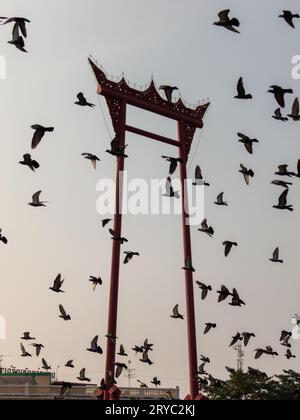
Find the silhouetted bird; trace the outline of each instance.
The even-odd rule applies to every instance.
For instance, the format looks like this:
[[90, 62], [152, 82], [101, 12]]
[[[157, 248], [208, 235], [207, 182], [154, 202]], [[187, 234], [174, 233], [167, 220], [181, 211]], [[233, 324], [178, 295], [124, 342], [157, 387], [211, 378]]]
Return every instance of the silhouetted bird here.
[[204, 283], [197, 281], [196, 282], [196, 283], [202, 291], [201, 298], [203, 300], [205, 300], [207, 296], [209, 291], [212, 291], [212, 287], [209, 285], [205, 285]]
[[293, 14], [291, 11], [287, 10], [283, 10], [283, 14], [281, 15], [279, 15], [279, 17], [284, 19], [288, 25], [292, 27], [292, 28], [296, 28], [295, 27], [293, 20], [294, 18], [299, 19], [300, 17], [300, 15], [298, 14]]
[[242, 334], [244, 341], [244, 346], [247, 347], [249, 343], [251, 338], [255, 338], [257, 336], [254, 333], [244, 332]]
[[292, 333], [284, 330], [281, 333], [280, 340], [279, 340], [280, 342], [284, 341], [288, 340], [286, 341], [290, 341], [290, 340], [292, 336]]
[[204, 331], [204, 335], [208, 334], [212, 328], [213, 329], [214, 329], [218, 326], [214, 323], [206, 323], [205, 325], [206, 327]]
[[104, 219], [101, 221], [102, 225], [103, 228], [113, 220], [111, 219]]
[[279, 165], [278, 168], [278, 172], [275, 172], [275, 175], [282, 176], [286, 176], [291, 177], [297, 175], [294, 172], [288, 171], [288, 165], [284, 165], [286, 164], [283, 165]]
[[35, 348], [36, 352], [36, 356], [39, 357], [40, 354], [42, 349], [45, 347], [41, 344], [33, 343], [35, 344], [30, 344]]
[[200, 360], [205, 363], [208, 364], [210, 363], [210, 359], [209, 358], [202, 355], [201, 356]]
[[[13, 17], [6, 20], [6, 21], [1, 24], [4, 25], [15, 22], [13, 23], [16, 25], [21, 32], [24, 37], [27, 38], [27, 32], [26, 23], [30, 23], [30, 20], [26, 19], [28, 18], [18, 17]], [[0, 20], [7, 19], [5, 18], [1, 18]]]
[[85, 97], [83, 93], [81, 91], [77, 96], [78, 101], [75, 102], [75, 104], [83, 107], [88, 107], [92, 108], [96, 106], [93, 104], [88, 102]]
[[214, 229], [210, 226], [208, 226], [207, 219], [206, 220], [205, 218], [201, 224], [201, 228], [197, 230], [203, 233], [205, 233], [210, 237], [212, 238], [214, 234]]
[[58, 316], [64, 320], [64, 321], [68, 321], [71, 320], [71, 316], [69, 315], [67, 315], [67, 314], [63, 306], [64, 305], [59, 305], [60, 314], [62, 314]]
[[236, 370], [232, 368], [228, 367], [225, 367], [228, 373], [232, 376], [236, 374]]
[[123, 371], [123, 369], [127, 370], [128, 369], [127, 365], [123, 363], [115, 362], [116, 370], [116, 378], [119, 378]]
[[58, 274], [54, 282], [53, 286], [48, 289], [52, 290], [53, 292], [60, 293], [65, 293], [65, 292], [61, 290], [61, 288], [64, 282], [64, 279], [61, 278], [61, 274]]
[[286, 107], [285, 106], [285, 97], [284, 99], [285, 94], [293, 94], [293, 90], [291, 89], [284, 89], [281, 87], [276, 85], [272, 85], [269, 90], [268, 93], [272, 93], [274, 95], [277, 102], [280, 106], [282, 108]]
[[103, 351], [101, 347], [99, 346], [98, 345], [98, 338], [100, 337], [96, 336], [95, 336], [91, 343], [91, 347], [86, 350], [93, 353], [103, 354]]
[[32, 159], [30, 154], [24, 154], [23, 157], [23, 161], [18, 162], [22, 165], [27, 166], [33, 171], [33, 172], [40, 167], [39, 163], [37, 161]]
[[119, 338], [117, 337], [110, 332], [109, 332], [104, 336], [113, 343], [116, 344], [116, 340]]
[[174, 319], [182, 319], [182, 320], [184, 319], [183, 315], [180, 314], [178, 309], [179, 307], [178, 303], [173, 309], [173, 313], [170, 317]]
[[93, 291], [95, 291], [95, 290], [98, 285], [101, 286], [103, 283], [101, 278], [100, 277], [90, 276], [90, 277], [89, 281], [92, 282], [93, 286]]
[[166, 192], [163, 196], [171, 198], [175, 198], [179, 199], [180, 198], [179, 193], [178, 191], [174, 191], [174, 189], [172, 185], [172, 181], [170, 177], [168, 177], [166, 181]]
[[9, 43], [8, 44], [14, 45], [16, 48], [22, 52], [26, 53], [28, 52], [25, 48], [25, 44], [24, 39], [20, 34], [19, 27], [17, 23], [14, 24], [12, 35], [12, 40], [7, 42]]
[[151, 365], [154, 363], [149, 359], [148, 354], [148, 350], [146, 350], [143, 352], [143, 356], [142, 359], [139, 359], [141, 362]]
[[242, 341], [243, 339], [242, 335], [239, 333], [237, 333], [233, 338], [232, 336], [232, 340], [229, 347], [231, 347], [235, 345], [238, 341]]
[[288, 118], [283, 116], [281, 112], [281, 109], [279, 108], [277, 109], [276, 109], [273, 116], [271, 117], [274, 119], [279, 121], [286, 122], [288, 121]]
[[8, 239], [7, 241], [6, 235], [5, 237], [2, 233], [2, 229], [0, 227], [0, 242], [5, 243], [3, 244], [8, 244]]
[[183, 163], [183, 160], [180, 158], [176, 158], [165, 156], [163, 156], [161, 157], [169, 162], [170, 162], [169, 175], [173, 175], [177, 169], [178, 163]]
[[231, 306], [238, 307], [239, 307], [247, 305], [245, 303], [240, 297], [236, 289], [233, 289], [232, 296], [232, 302], [228, 304]]
[[201, 169], [199, 165], [197, 165], [195, 169], [195, 182], [192, 184], [195, 186], [210, 186], [210, 184], [204, 181]]
[[181, 268], [186, 271], [190, 271], [195, 272], [195, 270], [192, 265], [191, 257], [189, 256], [187, 256], [185, 260], [185, 266]]
[[245, 147], [249, 154], [253, 154], [253, 143], [258, 143], [260, 142], [256, 139], [251, 139], [247, 136], [241, 133], [238, 133], [238, 135], [240, 138], [239, 142], [243, 143]]
[[137, 356], [138, 353], [143, 353], [144, 351], [144, 349], [142, 345], [141, 347], [136, 345], [132, 348], [133, 352], [134, 350]]
[[296, 356], [292, 354], [291, 350], [289, 349], [287, 349], [287, 351], [285, 355], [285, 357], [289, 360], [292, 358], [296, 358]]
[[84, 382], [91, 382], [91, 380], [90, 379], [86, 377], [86, 369], [84, 368], [80, 371], [79, 376], [80, 377], [77, 377], [78, 380]]
[[260, 358], [263, 354], [268, 355], [274, 356], [278, 356], [278, 353], [273, 351], [272, 347], [271, 346], [267, 346], [266, 349], [263, 349], [259, 348], [255, 350], [255, 358], [256, 360]]
[[292, 212], [293, 212], [293, 205], [288, 205], [287, 202], [287, 198], [289, 191], [287, 188], [281, 195], [279, 198], [278, 205], [275, 205], [272, 207], [281, 210], [288, 210]]
[[239, 245], [235, 242], [227, 241], [224, 241], [223, 244], [224, 247], [225, 245], [225, 257], [229, 257], [228, 256], [230, 253], [233, 246], [237, 247]]
[[155, 376], [151, 382], [154, 386], [155, 384], [155, 387], [160, 386], [161, 386], [161, 381]]
[[42, 192], [43, 191], [39, 191], [35, 193], [34, 193], [32, 197], [32, 202], [28, 203], [31, 207], [46, 207], [45, 201], [40, 201], [40, 195]]
[[47, 371], [52, 369], [51, 366], [49, 366], [44, 358], [42, 358], [42, 369], [46, 370]]
[[124, 253], [126, 256], [124, 260], [124, 264], [128, 264], [134, 256], [139, 256], [141, 255], [137, 252], [125, 251]]
[[293, 104], [292, 109], [292, 113], [287, 116], [292, 119], [294, 120], [292, 121], [300, 121], [299, 106], [299, 100], [300, 99], [296, 98]]
[[125, 351], [124, 347], [121, 343], [120, 348], [120, 349], [118, 353], [116, 353], [120, 356], [127, 357], [128, 355]]
[[147, 389], [148, 387], [146, 384], [139, 380], [136, 381], [140, 384], [140, 388], [144, 388]]
[[96, 155], [89, 153], [82, 153], [82, 155], [85, 159], [90, 160], [95, 170], [97, 169], [97, 162], [100, 162], [100, 160]]
[[290, 188], [288, 187], [294, 184], [293, 183], [280, 180], [273, 180], [271, 183], [271, 184], [282, 187], [286, 189]]
[[250, 177], [254, 178], [254, 173], [252, 169], [247, 169], [242, 163], [240, 166], [241, 169], [238, 171], [242, 174], [247, 185], [249, 185], [250, 181]]
[[153, 351], [153, 344], [149, 343], [149, 339], [148, 341], [147, 337], [144, 341], [143, 347], [145, 351]]
[[65, 365], [65, 367], [67, 367], [72, 369], [76, 368], [75, 367], [73, 363], [73, 360], [69, 360]]
[[43, 138], [46, 132], [52, 132], [54, 131], [54, 127], [44, 127], [38, 124], [34, 124], [36, 125], [32, 125], [31, 128], [36, 131], [35, 132], [33, 136], [31, 145], [32, 149], [35, 149], [39, 144]]
[[119, 144], [119, 139], [116, 135], [115, 137], [111, 142], [111, 148], [110, 150], [106, 150], [106, 153], [108, 153], [114, 156], [118, 157], [122, 157], [127, 158], [128, 156], [124, 154], [125, 148], [126, 150], [127, 145], [121, 146]]
[[220, 303], [227, 299], [228, 297], [232, 295], [226, 286], [222, 285], [220, 291], [217, 291], [218, 295], [219, 293], [218, 303]]
[[250, 94], [246, 94], [245, 88], [244, 87], [243, 78], [241, 77], [238, 82], [237, 87], [237, 91], [238, 93], [236, 97], [235, 95], [235, 99], [242, 99], [246, 100], [248, 99], [252, 99], [252, 95]]
[[72, 388], [72, 384], [67, 382], [63, 382], [61, 387], [60, 394], [58, 397], [55, 397], [55, 400], [62, 400], [66, 397], [68, 396], [69, 392]]
[[228, 206], [228, 203], [223, 200], [224, 194], [223, 192], [221, 193], [217, 196], [217, 200], [214, 204], [221, 206]]
[[35, 337], [31, 337], [30, 332], [24, 332], [23, 334], [23, 338], [22, 336], [21, 340], [28, 341], [32, 341], [36, 339]]
[[32, 355], [28, 352], [26, 350], [23, 344], [21, 343], [20, 342], [21, 352], [22, 352], [21, 357], [32, 357]]
[[300, 178], [300, 158], [297, 163], [297, 173], [294, 175], [298, 178]]
[[239, 19], [235, 18], [230, 19], [229, 17], [230, 9], [229, 9], [221, 11], [218, 15], [219, 19], [219, 21], [214, 23], [214, 25], [224, 27], [224, 28], [236, 33], [241, 33], [236, 29], [233, 27], [239, 27], [240, 25]]
[[198, 368], [198, 375], [207, 375], [207, 371], [206, 373], [205, 368], [206, 363], [205, 362], [201, 364]]
[[284, 261], [280, 259], [279, 258], [279, 247], [278, 247], [274, 250], [273, 255], [273, 257], [269, 260], [272, 262], [277, 263], [281, 263], [281, 265]]
[[174, 86], [165, 85], [161, 85], [159, 88], [159, 90], [163, 90], [165, 94], [166, 98], [168, 102], [172, 103], [172, 99], [174, 91], [178, 91], [179, 90], [178, 87]]
[[112, 236], [112, 240], [114, 240], [121, 243], [122, 244], [126, 243], [129, 241], [125, 238], [120, 236], [117, 232], [112, 229], [109, 229], [109, 232]]

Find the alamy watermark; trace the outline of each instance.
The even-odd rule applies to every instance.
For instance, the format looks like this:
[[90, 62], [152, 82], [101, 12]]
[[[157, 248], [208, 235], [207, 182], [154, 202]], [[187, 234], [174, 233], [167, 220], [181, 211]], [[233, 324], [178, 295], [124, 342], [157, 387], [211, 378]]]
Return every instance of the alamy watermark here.
[[293, 64], [292, 71], [292, 78], [295, 80], [299, 80], [300, 78], [300, 55], [296, 55], [292, 57], [292, 66]]
[[293, 330], [292, 328], [292, 336], [294, 340], [299, 340], [300, 338], [300, 315], [297, 315], [297, 314], [292, 317]]
[[0, 315], [0, 340], [6, 340], [6, 321], [5, 317]]
[[122, 207], [119, 211], [124, 215], [128, 214], [135, 215], [182, 215], [183, 211], [186, 216], [186, 224], [193, 225], [198, 225], [204, 220], [204, 186], [200, 184], [198, 185], [191, 179], [187, 179], [184, 184], [184, 189], [181, 188], [181, 183], [179, 179], [174, 179], [167, 181], [164, 179], [153, 179], [149, 182], [141, 178], [128, 180], [127, 171], [121, 173], [118, 187], [113, 179], [102, 179], [98, 182], [96, 190], [100, 193], [96, 204], [97, 212], [102, 216], [114, 215], [115, 209], [115, 199], [116, 189], [120, 190], [119, 198], [122, 203]]
[[6, 60], [4, 56], [0, 55], [0, 80], [6, 80]]

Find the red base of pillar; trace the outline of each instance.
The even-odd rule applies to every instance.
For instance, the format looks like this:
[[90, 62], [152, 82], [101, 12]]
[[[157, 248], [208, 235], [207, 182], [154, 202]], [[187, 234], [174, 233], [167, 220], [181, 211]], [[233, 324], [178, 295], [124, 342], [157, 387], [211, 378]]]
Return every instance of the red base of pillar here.
[[192, 399], [190, 394], [187, 395], [184, 400], [193, 401], [191, 400], [198, 401], [202, 401], [207, 400], [209, 399], [202, 394], [200, 393], [193, 399]]

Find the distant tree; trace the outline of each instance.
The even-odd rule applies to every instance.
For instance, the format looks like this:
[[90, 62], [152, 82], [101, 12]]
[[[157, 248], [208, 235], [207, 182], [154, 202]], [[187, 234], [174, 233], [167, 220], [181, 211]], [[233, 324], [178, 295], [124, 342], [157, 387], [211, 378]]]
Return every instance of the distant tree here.
[[300, 374], [290, 370], [291, 371], [285, 371], [280, 375], [270, 378], [264, 373], [257, 371], [253, 371], [250, 373], [244, 373], [241, 371], [237, 371], [231, 374], [229, 380], [225, 381], [220, 381], [210, 377], [209, 381], [209, 385], [203, 387], [202, 391], [212, 400], [300, 400]]

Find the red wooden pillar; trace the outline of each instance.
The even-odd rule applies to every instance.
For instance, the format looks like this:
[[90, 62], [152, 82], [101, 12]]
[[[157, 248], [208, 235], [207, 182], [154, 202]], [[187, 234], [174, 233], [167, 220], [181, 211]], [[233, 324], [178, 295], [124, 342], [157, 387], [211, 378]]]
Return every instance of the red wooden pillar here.
[[[108, 327], [107, 333], [116, 338], [117, 332], [118, 301], [119, 283], [120, 258], [121, 246], [120, 242], [113, 240], [112, 243], [112, 257], [111, 270], [110, 291], [109, 304]], [[124, 160], [124, 156], [118, 156], [117, 159], [116, 186], [115, 210], [114, 221], [114, 229], [121, 237], [122, 231], [122, 206], [123, 184]], [[114, 378], [116, 349], [116, 341], [109, 338], [107, 338], [105, 376], [105, 380], [106, 384], [111, 384]], [[126, 124], [126, 110], [127, 104], [125, 100], [120, 102], [120, 114], [119, 125], [117, 134], [120, 147], [125, 146]], [[106, 391], [105, 396], [106, 401], [111, 398]]]
[[[188, 342], [189, 374], [189, 383], [190, 393], [189, 398], [194, 401], [199, 393], [199, 389], [197, 375], [198, 368], [197, 349], [196, 334], [195, 311], [194, 297], [193, 280], [193, 272], [190, 270], [185, 270], [185, 277], [186, 301], [186, 310]], [[180, 164], [181, 189], [182, 209], [183, 242], [184, 246], [184, 261], [189, 257], [192, 263], [191, 237], [190, 230], [190, 226], [188, 223], [189, 214], [188, 199], [188, 194], [186, 182], [187, 177], [186, 164], [187, 160], [186, 149], [186, 138], [184, 121], [178, 121], [178, 133], [179, 141], [181, 145], [180, 150], [180, 157], [183, 163]]]

